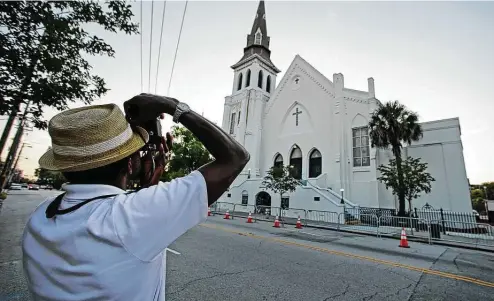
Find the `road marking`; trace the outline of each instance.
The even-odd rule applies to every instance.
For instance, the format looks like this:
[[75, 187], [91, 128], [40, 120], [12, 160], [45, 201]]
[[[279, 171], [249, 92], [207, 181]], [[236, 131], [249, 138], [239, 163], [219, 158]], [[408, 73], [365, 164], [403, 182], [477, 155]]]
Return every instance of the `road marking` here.
[[177, 255], [181, 255], [182, 254], [172, 249], [166, 248], [165, 250], [172, 253]]
[[277, 242], [282, 244], [295, 246], [318, 251], [329, 254], [343, 256], [362, 260], [395, 267], [406, 269], [423, 273], [466, 282], [488, 287], [494, 288], [494, 283], [474, 278], [440, 271], [427, 268], [421, 268], [409, 265], [407, 265], [391, 261], [383, 260], [371, 257], [323, 248], [301, 243], [289, 241], [273, 237], [267, 237], [245, 232], [241, 232], [209, 224], [201, 224], [200, 226], [212, 229], [222, 230], [223, 231], [253, 238]]

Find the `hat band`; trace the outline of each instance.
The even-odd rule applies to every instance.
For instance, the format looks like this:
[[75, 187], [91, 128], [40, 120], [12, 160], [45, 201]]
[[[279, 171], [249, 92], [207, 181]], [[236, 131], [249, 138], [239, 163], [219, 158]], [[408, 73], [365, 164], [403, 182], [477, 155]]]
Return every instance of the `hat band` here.
[[65, 156], [90, 156], [95, 155], [109, 151], [118, 147], [125, 143], [132, 138], [133, 132], [129, 124], [125, 130], [117, 136], [106, 141], [91, 145], [85, 146], [76, 147], [72, 146], [63, 146], [52, 143], [52, 149], [54, 154]]

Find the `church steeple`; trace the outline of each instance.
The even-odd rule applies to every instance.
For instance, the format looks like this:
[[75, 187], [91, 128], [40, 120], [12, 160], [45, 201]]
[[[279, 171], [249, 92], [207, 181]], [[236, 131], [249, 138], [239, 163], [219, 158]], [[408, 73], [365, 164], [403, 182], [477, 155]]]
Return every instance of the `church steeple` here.
[[270, 55], [271, 53], [269, 47], [270, 42], [270, 38], [267, 34], [266, 16], [265, 9], [265, 4], [263, 0], [261, 0], [259, 3], [256, 15], [252, 26], [251, 33], [247, 35], [247, 44], [244, 50], [244, 55], [239, 61], [230, 68], [235, 69], [242, 64], [247, 60], [254, 56], [258, 55], [268, 66], [272, 68], [275, 73], [279, 73], [281, 71], [271, 62]]

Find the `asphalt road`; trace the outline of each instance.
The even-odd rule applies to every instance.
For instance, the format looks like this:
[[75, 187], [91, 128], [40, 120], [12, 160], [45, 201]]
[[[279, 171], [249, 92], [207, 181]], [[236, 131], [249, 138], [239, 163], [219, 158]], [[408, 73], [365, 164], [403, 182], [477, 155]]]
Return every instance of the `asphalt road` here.
[[[409, 249], [398, 248], [398, 241], [308, 228], [298, 230], [290, 226], [277, 230], [267, 223], [246, 224], [245, 219], [223, 220], [221, 216], [213, 216], [205, 223], [191, 230], [171, 245], [167, 257], [167, 300], [365, 300], [494, 300], [494, 255], [474, 251], [413, 243]], [[29, 300], [22, 274], [19, 239], [29, 213], [46, 197], [54, 192], [16, 192], [5, 201], [0, 217], [0, 301], [13, 300]]]

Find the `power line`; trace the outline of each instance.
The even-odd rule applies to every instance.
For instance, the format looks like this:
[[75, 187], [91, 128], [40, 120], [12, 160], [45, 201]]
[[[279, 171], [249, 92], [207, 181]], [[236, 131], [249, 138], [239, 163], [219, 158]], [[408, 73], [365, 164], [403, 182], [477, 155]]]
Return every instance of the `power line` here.
[[143, 39], [143, 35], [142, 31], [143, 27], [142, 19], [143, 5], [143, 0], [141, 0], [140, 3], [140, 64], [141, 82], [141, 92], [143, 92]]
[[156, 94], [157, 90], [158, 76], [159, 72], [160, 58], [162, 42], [163, 34], [164, 23], [166, 8], [166, 4], [167, 4], [166, 0], [164, 2], [162, 18], [161, 29], [159, 46], [158, 55], [156, 72], [155, 85], [154, 93]]
[[175, 53], [170, 76], [169, 83], [167, 91], [167, 96], [169, 96], [170, 89], [172, 81], [174, 69], [175, 64], [179, 46], [180, 41], [183, 27], [185, 16], [187, 8], [188, 0], [185, 3], [184, 11], [183, 13], [181, 25]]
[[148, 94], [150, 91], [150, 84], [151, 78], [150, 80], [151, 72], [151, 66], [152, 48], [153, 29], [153, 25], [154, 7], [154, 0], [152, 0], [151, 13], [151, 21], [150, 38], [149, 55], [148, 74]]

